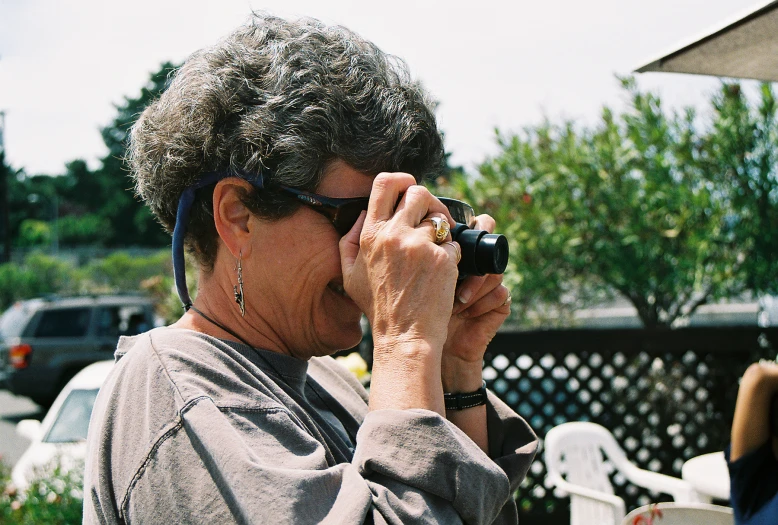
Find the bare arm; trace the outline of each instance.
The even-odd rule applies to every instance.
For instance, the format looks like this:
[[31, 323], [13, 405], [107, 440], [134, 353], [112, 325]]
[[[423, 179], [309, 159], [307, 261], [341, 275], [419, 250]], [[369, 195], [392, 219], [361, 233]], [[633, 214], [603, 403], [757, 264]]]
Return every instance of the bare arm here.
[[[741, 381], [737, 398], [731, 436], [731, 443], [730, 460], [734, 461], [748, 453], [762, 446], [771, 438], [770, 421], [770, 406], [773, 398], [778, 392], [778, 364], [772, 363], [754, 363], [748, 368]], [[773, 449], [776, 449], [776, 441], [773, 437]]]
[[[510, 295], [508, 289], [502, 285], [502, 275], [488, 275], [479, 277], [470, 276], [460, 283], [456, 292], [457, 298], [449, 324], [447, 340], [443, 350], [441, 372], [444, 392], [463, 393], [475, 391], [482, 386], [482, 371], [483, 357], [489, 343], [510, 312]], [[485, 453], [489, 454], [489, 438], [487, 426], [487, 407], [482, 405], [462, 410], [450, 410], [446, 412], [446, 417], [470, 437]], [[494, 220], [485, 214], [477, 217], [476, 228], [493, 232], [495, 225]]]
[[[482, 387], [482, 368], [481, 361], [474, 363], [463, 363], [451, 358], [444, 358], [442, 370], [443, 388], [445, 392], [472, 392]], [[459, 410], [446, 410], [446, 417], [466, 434], [488, 455], [489, 453], [488, 446], [487, 413], [485, 404], [475, 407]]]

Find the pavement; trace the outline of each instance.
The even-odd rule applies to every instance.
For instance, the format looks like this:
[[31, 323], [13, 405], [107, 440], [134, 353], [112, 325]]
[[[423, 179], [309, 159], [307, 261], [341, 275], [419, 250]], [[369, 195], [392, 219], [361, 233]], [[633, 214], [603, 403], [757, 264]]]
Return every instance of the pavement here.
[[12, 467], [20, 457], [29, 444], [29, 440], [17, 434], [15, 430], [16, 424], [23, 419], [36, 419], [41, 420], [45, 414], [38, 405], [24, 397], [16, 396], [4, 390], [0, 390], [0, 461]]

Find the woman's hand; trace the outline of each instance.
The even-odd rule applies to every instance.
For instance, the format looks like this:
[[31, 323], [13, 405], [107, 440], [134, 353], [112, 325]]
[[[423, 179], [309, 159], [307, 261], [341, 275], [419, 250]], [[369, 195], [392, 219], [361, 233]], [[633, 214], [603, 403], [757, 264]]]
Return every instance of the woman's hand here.
[[400, 173], [382, 173], [374, 179], [368, 210], [340, 243], [344, 288], [370, 320], [374, 341], [374, 361], [371, 385], [371, 408], [428, 408], [442, 413], [442, 390], [440, 384], [440, 367], [441, 351], [446, 340], [456, 284], [457, 268], [457, 250], [453, 245], [435, 244], [432, 225], [421, 222], [431, 215], [445, 218], [452, 225], [453, 220], [444, 205], [409, 175]]
[[[442, 377], [444, 390], [452, 392], [470, 392], [481, 386], [481, 373], [483, 356], [489, 343], [510, 313], [510, 294], [508, 289], [502, 285], [502, 274], [489, 274], [484, 276], [468, 276], [457, 286], [456, 298], [448, 327], [447, 339], [443, 349], [442, 364]], [[485, 214], [477, 217], [475, 228], [493, 232], [495, 224], [493, 219]]]
[[411, 175], [400, 173], [381, 173], [374, 181], [368, 210], [359, 231], [360, 221], [341, 241], [344, 287], [348, 294], [362, 309], [370, 321], [374, 337], [407, 338], [437, 340], [441, 348], [446, 336], [446, 324], [453, 298], [456, 281], [455, 249], [448, 245], [438, 245], [433, 242], [432, 226], [421, 221], [430, 215], [445, 216], [449, 222], [453, 223], [448, 211], [426, 188], [419, 186]]

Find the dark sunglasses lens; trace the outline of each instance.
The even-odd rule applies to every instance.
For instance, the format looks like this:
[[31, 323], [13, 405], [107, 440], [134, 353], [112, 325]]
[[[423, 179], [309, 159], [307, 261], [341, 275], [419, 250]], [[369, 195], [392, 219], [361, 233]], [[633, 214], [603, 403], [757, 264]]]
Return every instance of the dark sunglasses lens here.
[[474, 209], [467, 203], [457, 200], [449, 198], [439, 197], [439, 199], [448, 209], [452, 217], [456, 222], [464, 224], [471, 228], [475, 225], [475, 216]]
[[369, 200], [367, 198], [363, 200], [355, 201], [339, 205], [332, 221], [339, 234], [344, 235], [352, 228], [358, 219], [362, 211], [367, 210]]

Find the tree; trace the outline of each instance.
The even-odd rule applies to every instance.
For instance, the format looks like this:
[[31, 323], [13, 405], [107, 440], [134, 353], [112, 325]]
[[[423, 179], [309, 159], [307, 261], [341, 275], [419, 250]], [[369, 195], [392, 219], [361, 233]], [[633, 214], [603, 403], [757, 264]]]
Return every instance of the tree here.
[[53, 221], [57, 206], [54, 201], [58, 192], [56, 184], [58, 182], [57, 178], [44, 175], [29, 176], [22, 170], [15, 170], [7, 180], [8, 194], [9, 231], [14, 245], [23, 245], [27, 242], [22, 242], [20, 233], [25, 222], [36, 221], [46, 224], [46, 228], [52, 230], [48, 223]]
[[[517, 134], [496, 133], [501, 152], [481, 165], [480, 176], [473, 180], [459, 179], [452, 183], [453, 193], [476, 203], [481, 210], [492, 214], [511, 241], [510, 283], [519, 312], [525, 317], [545, 305], [557, 315], [618, 292], [633, 304], [646, 328], [666, 328], [707, 301], [740, 293], [754, 284], [748, 277], [752, 259], [767, 273], [776, 271], [773, 262], [765, 260], [764, 239], [775, 240], [765, 230], [775, 216], [775, 161], [768, 167], [775, 154], [775, 142], [759, 135], [760, 152], [736, 139], [744, 126], [755, 133], [775, 129], [776, 115], [769, 88], [763, 88], [763, 102], [758, 119], [751, 119], [746, 99], [727, 96], [734, 85], [725, 85], [713, 100], [714, 109], [711, 126], [702, 130], [693, 110], [666, 113], [657, 94], [641, 93], [631, 78], [622, 80], [631, 107], [621, 116], [604, 107], [600, 123], [589, 129], [567, 122], [557, 126], [548, 121]], [[748, 188], [772, 169], [772, 202], [761, 206], [755, 197], [732, 188], [732, 173], [741, 173], [739, 181]], [[749, 219], [764, 208], [768, 210], [760, 223]]]
[[754, 291], [775, 293], [778, 289], [778, 123], [776, 117], [776, 99], [770, 84], [761, 84], [757, 105], [753, 108], [739, 84], [724, 84], [713, 98], [712, 103], [716, 116], [711, 132], [705, 139], [704, 169], [711, 175], [729, 212], [727, 219], [738, 238], [743, 259], [742, 263], [746, 287]]
[[0, 127], [0, 232], [2, 235], [2, 254], [0, 257], [0, 264], [10, 261], [12, 241], [11, 240], [10, 215], [9, 210], [10, 206], [9, 189], [9, 179], [15, 175], [12, 169], [5, 161], [5, 151], [2, 144], [2, 127]]
[[[22, 188], [12, 208], [25, 217], [48, 221], [54, 218], [50, 215], [41, 215], [42, 203], [29, 202], [28, 195], [38, 195], [42, 201], [58, 198], [59, 237], [63, 244], [92, 244], [112, 246], [127, 246], [132, 245], [160, 247], [170, 243], [169, 237], [155, 220], [148, 209], [134, 194], [134, 185], [124, 160], [129, 136], [129, 130], [145, 108], [167, 88], [171, 73], [178, 67], [166, 61], [152, 76], [136, 98], [125, 97], [124, 102], [116, 107], [117, 115], [110, 124], [100, 131], [108, 152], [100, 161], [100, 167], [92, 171], [84, 160], [77, 159], [67, 163], [64, 174], [57, 176], [17, 177], [17, 185]], [[11, 217], [11, 231], [15, 239], [18, 235], [20, 224]]]
[[[19, 244], [21, 227], [24, 221], [31, 221], [25, 227], [25, 232], [43, 240], [44, 222], [57, 221], [57, 238], [64, 244], [92, 244], [112, 246], [126, 246], [133, 245], [159, 247], [169, 244], [169, 237], [155, 220], [149, 210], [134, 194], [134, 186], [124, 160], [130, 129], [145, 108], [167, 88], [171, 73], [178, 67], [166, 61], [152, 76], [136, 98], [125, 97], [124, 102], [116, 107], [117, 115], [110, 124], [100, 131], [109, 153], [101, 159], [99, 169], [91, 170], [83, 159], [77, 159], [68, 163], [63, 174], [56, 176], [42, 175], [28, 176], [21, 170], [13, 171], [0, 156], [0, 199], [7, 192], [9, 217], [8, 231], [14, 244]], [[49, 224], [47, 228], [53, 232], [53, 225]]]
[[92, 174], [95, 184], [99, 186], [99, 193], [102, 204], [98, 215], [109, 220], [114, 233], [108, 244], [117, 245], [140, 245], [163, 246], [170, 242], [169, 237], [155, 220], [146, 206], [133, 193], [134, 186], [125, 162], [125, 156], [130, 129], [145, 108], [163, 93], [169, 84], [171, 76], [178, 66], [166, 61], [150, 78], [148, 83], [142, 88], [139, 96], [134, 98], [125, 97], [124, 103], [116, 107], [117, 115], [111, 123], [101, 130], [104, 143], [108, 149], [108, 153], [101, 161], [101, 167]]

